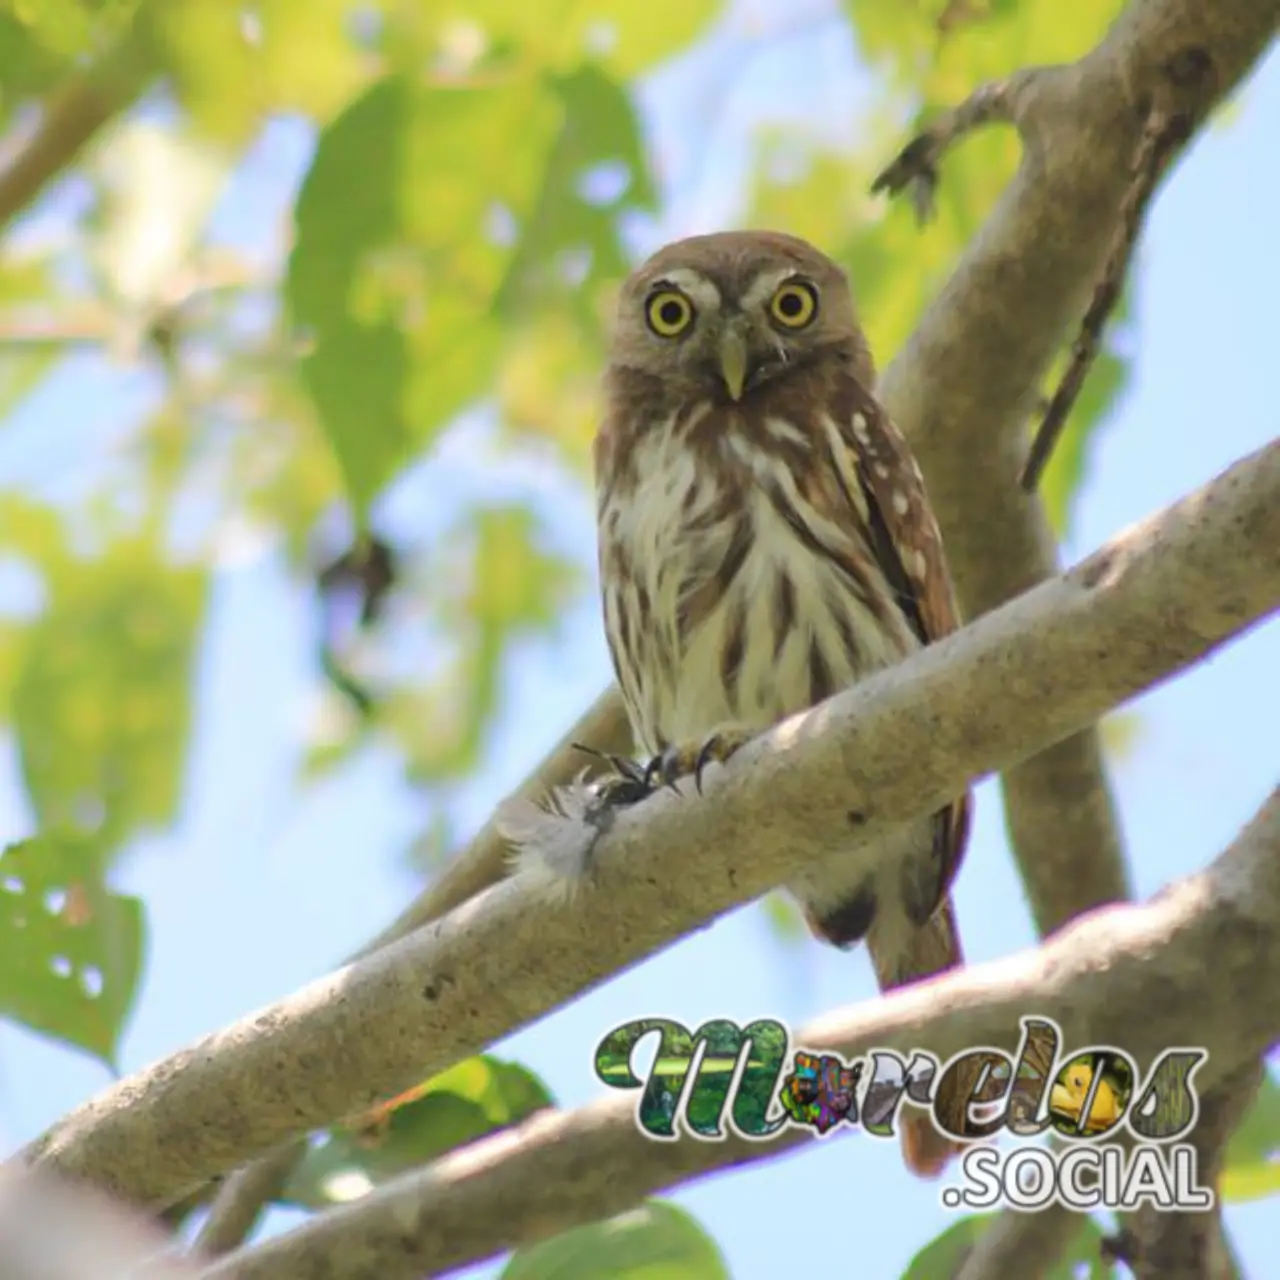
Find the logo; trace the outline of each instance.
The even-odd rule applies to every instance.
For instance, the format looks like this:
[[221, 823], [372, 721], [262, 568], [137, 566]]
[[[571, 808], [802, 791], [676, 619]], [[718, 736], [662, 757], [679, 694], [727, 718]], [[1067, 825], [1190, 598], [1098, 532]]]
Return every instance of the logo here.
[[[726, 1019], [709, 1020], [693, 1032], [668, 1018], [633, 1020], [609, 1032], [597, 1046], [594, 1062], [597, 1078], [610, 1087], [639, 1091], [635, 1122], [654, 1141], [723, 1140], [730, 1131], [747, 1139], [766, 1140], [788, 1125], [812, 1130], [819, 1138], [851, 1126], [878, 1138], [894, 1138], [902, 1105], [924, 1109], [942, 1134], [969, 1140], [959, 1160], [960, 1181], [941, 1189], [941, 1202], [946, 1209], [986, 1210], [1005, 1205], [1026, 1211], [1058, 1204], [1073, 1210], [1132, 1210], [1146, 1204], [1168, 1211], [1213, 1208], [1213, 1189], [1199, 1186], [1196, 1149], [1184, 1140], [1198, 1120], [1199, 1103], [1192, 1079], [1209, 1055], [1203, 1048], [1168, 1048], [1141, 1078], [1132, 1057], [1115, 1046], [1093, 1046], [1065, 1053], [1060, 1028], [1047, 1017], [1023, 1017], [1017, 1054], [989, 1046], [967, 1049], [942, 1064], [928, 1052], [875, 1049], [855, 1060], [794, 1046], [783, 1022], [763, 1018], [744, 1026]], [[974, 1081], [965, 1110], [966, 1134], [957, 1133], [934, 1105], [941, 1084], [959, 1078]], [[657, 1035], [657, 1053], [643, 1079], [632, 1070], [637, 1047]], [[991, 1145], [1002, 1133], [1021, 1141], [1009, 1148]], [[1060, 1140], [1052, 1146], [1030, 1144], [1048, 1134]]]

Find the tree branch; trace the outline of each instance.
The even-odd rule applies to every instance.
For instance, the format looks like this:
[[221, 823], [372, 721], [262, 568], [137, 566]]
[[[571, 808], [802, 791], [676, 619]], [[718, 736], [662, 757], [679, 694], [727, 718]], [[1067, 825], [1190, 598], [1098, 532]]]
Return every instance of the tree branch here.
[[[981, 1043], [1016, 1048], [1020, 1017], [1031, 1011], [1059, 1022], [1067, 1045], [1115, 1044], [1147, 1066], [1168, 1046], [1193, 1044], [1210, 1050], [1196, 1083], [1206, 1089], [1195, 1141], [1216, 1152], [1237, 1118], [1210, 1101], [1232, 1097], [1258, 1078], [1257, 1058], [1280, 1034], [1280, 788], [1215, 864], [1141, 905], [1113, 905], [1071, 924], [1040, 947], [964, 970], [825, 1016], [799, 1032], [797, 1042], [807, 1048], [856, 1056], [876, 1047], [907, 1050], [926, 1044], [943, 1057]], [[570, 1112], [541, 1113], [514, 1129], [478, 1141], [285, 1234], [229, 1257], [205, 1273], [202, 1280], [316, 1280], [333, 1275], [408, 1280], [475, 1262], [577, 1225], [625, 1211], [645, 1197], [697, 1177], [801, 1148], [813, 1138], [789, 1128], [772, 1140], [654, 1142], [635, 1126], [636, 1094], [627, 1091]], [[1020, 1240], [1044, 1236], [1040, 1260], [1049, 1265], [1080, 1220], [1056, 1210], [1016, 1216], [1031, 1224]], [[982, 1280], [1021, 1280], [1042, 1273], [1021, 1246], [1016, 1252], [987, 1249]], [[1139, 1270], [1140, 1278], [1216, 1274], [1186, 1270], [1188, 1258], [1167, 1235], [1159, 1270]], [[1258, 993], [1257, 1001], [1222, 1001], [1223, 985]], [[1181, 1216], [1184, 1225], [1217, 1221], [1214, 1214]], [[1217, 1174], [1212, 1161], [1201, 1181]], [[990, 1228], [1000, 1232], [1013, 1215]]]
[[618, 814], [596, 849], [596, 874], [572, 901], [540, 898], [536, 878], [521, 874], [494, 886], [441, 920], [120, 1082], [72, 1113], [24, 1151], [25, 1158], [89, 1180], [145, 1206], [160, 1208], [271, 1145], [312, 1130], [412, 1086], [777, 884], [814, 858], [869, 849], [891, 829], [937, 809], [974, 778], [1009, 765], [1098, 719], [1115, 705], [1197, 661], [1280, 606], [1280, 446], [1279, 440], [1232, 467], [1212, 483], [1115, 539], [1080, 565], [897, 666], [762, 735], [706, 781], [706, 798], [663, 793]]
[[[1153, 100], [1167, 101], [1197, 127], [1260, 57], [1280, 22], [1280, 6], [1272, 0], [1134, 0], [1094, 52], [1072, 66], [1026, 69], [976, 94], [905, 149], [898, 174], [889, 169], [886, 186], [900, 185], [914, 172], [934, 172], [943, 153], [963, 132], [994, 122], [1014, 124], [1024, 148], [1018, 172], [947, 284], [882, 379], [880, 394], [910, 439], [925, 472], [966, 617], [976, 617], [1057, 571], [1058, 553], [1042, 504], [1015, 483], [1028, 454], [1026, 422], [1038, 399], [1038, 383], [1103, 270], [1132, 182], [1132, 161]], [[1092, 728], [1005, 772], [1001, 780], [1007, 830], [1036, 925], [1043, 935], [1084, 910], [1131, 895], [1120, 824], [1097, 730]], [[1074, 1227], [1069, 1214], [1010, 1215], [982, 1236], [964, 1277], [985, 1275], [1005, 1256], [1050, 1257], [1057, 1221], [1060, 1247]]]
[[[398, 939], [439, 918], [503, 878], [509, 851], [508, 842], [499, 834], [496, 818], [490, 818], [466, 848], [393, 923], [352, 956], [352, 962], [373, 954]], [[267, 1153], [233, 1175], [218, 1192], [194, 1243], [196, 1251], [209, 1258], [233, 1249], [251, 1233], [265, 1205], [279, 1193], [306, 1148], [304, 1142], [297, 1141]], [[601, 750], [624, 754], [631, 749], [630, 732], [620, 700], [612, 693], [605, 695], [578, 720], [548, 757], [529, 776], [511, 797], [537, 802], [555, 787], [569, 785], [591, 760], [571, 747], [574, 742], [591, 742]]]
[[134, 32], [130, 31], [111, 53], [86, 71], [75, 73], [44, 102], [40, 117], [29, 139], [0, 172], [0, 231], [35, 201], [51, 181], [71, 165], [85, 146], [105, 124], [139, 98], [155, 74]]
[[[1137, 1280], [1239, 1280], [1239, 1273], [1222, 1222], [1219, 1206], [1217, 1211], [1198, 1213], [1162, 1213], [1148, 1207], [1125, 1218], [1120, 1235], [1109, 1251], [1128, 1265]], [[1226, 1146], [1253, 1101], [1266, 1071], [1262, 1061], [1247, 1061], [1201, 1098], [1198, 1122], [1189, 1139], [1197, 1149], [1199, 1181], [1204, 1185], [1217, 1184], [1223, 1169]], [[1201, 962], [1212, 969], [1213, 957], [1204, 955]]]

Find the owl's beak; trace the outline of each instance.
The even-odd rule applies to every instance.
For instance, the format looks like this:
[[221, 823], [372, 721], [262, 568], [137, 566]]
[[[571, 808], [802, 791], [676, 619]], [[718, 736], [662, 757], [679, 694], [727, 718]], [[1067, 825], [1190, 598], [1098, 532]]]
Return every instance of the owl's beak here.
[[721, 377], [732, 400], [736, 402], [741, 399], [747, 378], [748, 366], [748, 349], [746, 337], [739, 328], [730, 326], [722, 332], [719, 343], [719, 360]]

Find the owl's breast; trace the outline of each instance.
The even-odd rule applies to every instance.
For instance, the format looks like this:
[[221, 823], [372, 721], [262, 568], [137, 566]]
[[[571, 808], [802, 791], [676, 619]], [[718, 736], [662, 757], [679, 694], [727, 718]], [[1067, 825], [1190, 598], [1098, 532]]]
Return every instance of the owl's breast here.
[[664, 429], [637, 443], [632, 487], [614, 490], [600, 508], [600, 563], [606, 628], [618, 678], [639, 746], [647, 752], [702, 736], [729, 722], [762, 729], [854, 682], [860, 675], [902, 656], [904, 635], [885, 631], [858, 596], [848, 572], [851, 528], [834, 527], [821, 532], [841, 545], [842, 558], [827, 556], [781, 512], [770, 486], [778, 465], [730, 430], [718, 435], [711, 448], [695, 448], [679, 432]]

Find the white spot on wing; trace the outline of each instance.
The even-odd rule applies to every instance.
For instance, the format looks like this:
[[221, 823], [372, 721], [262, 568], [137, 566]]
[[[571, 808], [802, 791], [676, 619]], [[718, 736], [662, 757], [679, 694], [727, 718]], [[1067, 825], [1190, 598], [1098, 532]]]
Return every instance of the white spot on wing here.
[[860, 412], [855, 412], [852, 421], [852, 425], [854, 433], [859, 442], [869, 447], [871, 443], [870, 438], [867, 421], [864, 415]]
[[892, 501], [895, 512], [900, 516], [906, 516], [909, 510], [909, 501], [905, 493], [900, 490], [896, 490], [893, 495]]

